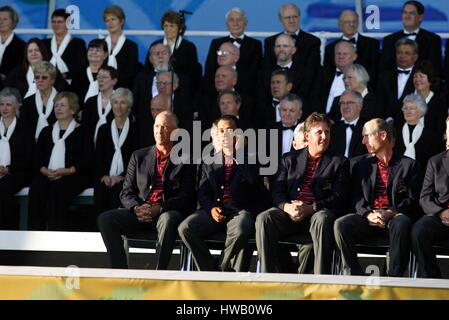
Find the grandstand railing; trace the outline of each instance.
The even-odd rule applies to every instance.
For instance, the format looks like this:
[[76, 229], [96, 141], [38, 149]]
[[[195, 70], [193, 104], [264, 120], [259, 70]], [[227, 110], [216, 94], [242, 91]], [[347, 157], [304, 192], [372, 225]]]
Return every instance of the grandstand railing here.
[[[341, 32], [333, 32], [322, 31], [318, 32], [310, 32], [321, 40], [321, 58], [323, 59], [325, 46], [328, 39], [331, 39], [341, 37]], [[185, 35], [191, 37], [221, 37], [229, 35], [229, 32], [225, 31], [196, 31], [192, 30], [190, 31], [186, 31]], [[109, 32], [105, 29], [81, 29], [79, 30], [70, 30], [70, 33], [74, 35], [95, 35], [100, 38], [104, 38]], [[132, 36], [162, 36], [165, 34], [160, 30], [124, 30], [124, 34]], [[50, 35], [54, 32], [50, 29], [17, 29], [13, 30], [18, 34], [35, 34], [42, 35], [40, 34]], [[250, 37], [263, 38], [270, 36], [279, 32], [280, 31], [268, 32], [253, 32], [249, 31], [244, 33]], [[382, 39], [390, 33], [378, 32], [364, 32], [363, 35], [378, 39]], [[443, 39], [449, 38], [449, 33], [436, 33]]]

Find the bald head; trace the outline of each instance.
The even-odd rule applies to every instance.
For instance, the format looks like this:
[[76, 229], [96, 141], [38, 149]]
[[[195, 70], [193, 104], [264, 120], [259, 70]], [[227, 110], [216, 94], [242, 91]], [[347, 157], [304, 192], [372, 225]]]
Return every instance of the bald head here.
[[152, 98], [150, 105], [150, 109], [151, 113], [153, 119], [155, 119], [158, 114], [164, 111], [169, 111], [170, 109], [171, 104], [170, 97], [166, 95], [160, 95], [156, 96]]

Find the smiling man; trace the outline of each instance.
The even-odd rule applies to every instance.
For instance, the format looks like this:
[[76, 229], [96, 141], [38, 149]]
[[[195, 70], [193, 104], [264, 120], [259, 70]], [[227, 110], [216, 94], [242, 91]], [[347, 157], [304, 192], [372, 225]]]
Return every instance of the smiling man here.
[[256, 223], [256, 242], [262, 272], [280, 272], [280, 250], [278, 242], [291, 235], [300, 234], [310, 235], [313, 242], [315, 259], [314, 268], [314, 274], [331, 274], [331, 269], [334, 246], [333, 223], [337, 216], [341, 213], [341, 209], [344, 204], [346, 193], [346, 179], [348, 175], [348, 161], [343, 157], [333, 155], [328, 149], [330, 139], [331, 121], [325, 114], [313, 113], [305, 121], [304, 136], [308, 143], [308, 147], [288, 153], [282, 158], [273, 190], [274, 207], [259, 214]]

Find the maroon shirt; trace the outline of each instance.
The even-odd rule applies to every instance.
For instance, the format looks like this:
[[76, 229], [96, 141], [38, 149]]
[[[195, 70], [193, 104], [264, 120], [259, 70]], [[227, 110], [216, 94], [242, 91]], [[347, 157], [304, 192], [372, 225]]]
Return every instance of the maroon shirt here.
[[312, 190], [312, 181], [317, 169], [321, 159], [321, 157], [313, 158], [308, 154], [306, 169], [306, 172], [305, 176], [304, 181], [301, 187], [296, 200], [302, 201], [309, 204], [313, 203], [315, 200], [315, 196]]
[[224, 159], [224, 189], [223, 200], [222, 202], [226, 204], [232, 201], [232, 197], [231, 192], [229, 186], [230, 179], [233, 169], [234, 171], [235, 166], [234, 161], [225, 156]]
[[377, 172], [375, 188], [373, 207], [374, 209], [385, 208], [390, 208], [387, 192], [388, 175], [389, 171], [388, 164], [385, 166], [378, 159], [377, 166]]
[[144, 201], [150, 204], [162, 204], [163, 184], [163, 175], [169, 159], [170, 153], [165, 156], [160, 153], [156, 147], [156, 167], [155, 174], [153, 177], [153, 181], [152, 187], [149, 194]]

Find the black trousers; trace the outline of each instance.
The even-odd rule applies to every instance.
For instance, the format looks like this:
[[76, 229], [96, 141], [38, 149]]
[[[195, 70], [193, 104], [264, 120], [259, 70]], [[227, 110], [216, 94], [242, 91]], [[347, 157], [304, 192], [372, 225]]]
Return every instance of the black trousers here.
[[97, 216], [103, 212], [114, 209], [119, 208], [121, 205], [120, 197], [119, 196], [123, 186], [123, 182], [113, 186], [112, 188], [109, 188], [103, 183], [98, 179], [94, 185], [94, 204], [95, 212]]
[[[279, 208], [274, 207], [259, 214], [256, 220], [256, 240], [261, 269], [261, 272], [269, 272], [273, 273], [282, 272], [282, 268], [280, 262], [282, 257], [279, 254], [279, 246], [278, 242], [293, 234], [302, 233], [310, 233], [313, 242], [314, 260], [314, 274], [331, 274], [334, 245], [333, 224], [335, 220], [335, 215], [329, 209], [323, 209], [314, 213], [312, 216], [297, 223], [291, 220], [287, 213]], [[305, 263], [300, 261], [300, 265]], [[302, 256], [300, 251], [300, 257]]]
[[[254, 217], [249, 211], [236, 209], [234, 210], [228, 209], [229, 214], [224, 222], [217, 222], [212, 218], [211, 214], [203, 210], [199, 210], [184, 220], [178, 228], [179, 234], [184, 243], [192, 253], [197, 268], [201, 271], [225, 271], [231, 269], [240, 272], [247, 271], [248, 264], [247, 261], [249, 251], [248, 248], [248, 240], [254, 236]], [[219, 265], [211, 254], [207, 245], [204, 240], [207, 236], [219, 232], [226, 232], [226, 238], [220, 264]]]
[[416, 257], [418, 267], [417, 270], [417, 276], [421, 278], [441, 278], [441, 272], [438, 266], [435, 252], [433, 246], [437, 242], [449, 239], [449, 227], [444, 225], [438, 216], [428, 216], [421, 217], [413, 226], [411, 235], [412, 245], [412, 249]]
[[29, 230], [53, 230], [66, 231], [71, 230], [71, 221], [68, 210], [71, 203], [76, 196], [88, 187], [88, 177], [83, 175], [77, 174], [65, 176], [55, 181], [51, 181], [45, 176], [40, 173], [33, 179], [30, 187], [29, 196]]
[[391, 218], [384, 229], [378, 227], [370, 226], [367, 218], [357, 214], [349, 214], [336, 220], [334, 228], [335, 238], [342, 260], [343, 273], [347, 275], [365, 275], [358, 260], [357, 255], [356, 244], [363, 243], [363, 240], [372, 237], [384, 238], [389, 240], [389, 260], [387, 268], [388, 276], [392, 276], [399, 277], [403, 276], [408, 264], [410, 256], [410, 236], [412, 223], [409, 217], [400, 213]]
[[19, 210], [18, 205], [14, 197], [17, 192], [28, 185], [30, 180], [28, 175], [24, 173], [20, 173], [14, 174], [15, 173], [6, 175], [0, 179], [0, 229], [15, 230], [19, 229]]
[[104, 212], [98, 218], [98, 227], [100, 231], [110, 259], [111, 268], [117, 268], [124, 269], [128, 268], [122, 235], [127, 235], [141, 231], [145, 231], [157, 233], [156, 258], [156, 269], [160, 269], [164, 270], [168, 269], [170, 259], [178, 235], [177, 228], [183, 219], [183, 215], [179, 212], [174, 210], [170, 211], [162, 212], [156, 221], [151, 223], [147, 223], [139, 222], [135, 214], [128, 209], [122, 208]]

